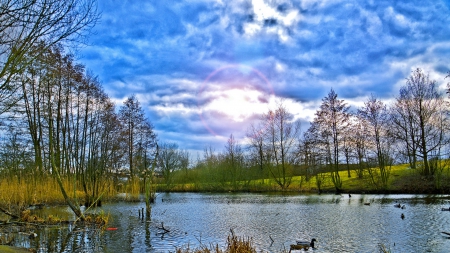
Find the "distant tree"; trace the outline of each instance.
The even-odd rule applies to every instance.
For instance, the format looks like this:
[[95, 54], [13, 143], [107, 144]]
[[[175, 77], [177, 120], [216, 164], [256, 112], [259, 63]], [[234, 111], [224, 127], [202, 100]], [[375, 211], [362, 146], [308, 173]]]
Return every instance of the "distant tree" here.
[[415, 169], [417, 168], [418, 156], [419, 128], [416, 121], [416, 117], [413, 111], [409, 108], [412, 108], [413, 99], [406, 88], [402, 87], [400, 90], [400, 95], [396, 100], [394, 104], [390, 109], [390, 122], [392, 123], [392, 127], [390, 129], [390, 134], [397, 142], [397, 149], [400, 155], [404, 156], [408, 161], [410, 168]]
[[179, 150], [180, 167], [183, 172], [183, 178], [182, 182], [185, 183], [189, 182], [188, 181], [190, 165], [191, 161], [190, 160], [190, 155], [188, 151], [186, 150]]
[[302, 164], [304, 167], [305, 178], [308, 182], [312, 176], [318, 173], [319, 166], [320, 162], [320, 152], [317, 151], [318, 146], [313, 132], [309, 131], [313, 128], [308, 129], [310, 130], [304, 132], [299, 144], [297, 152], [298, 152], [300, 161], [299, 164]]
[[[30, 151], [27, 147], [29, 143], [25, 133], [21, 131], [17, 131], [17, 126], [7, 125], [7, 130], [0, 141], [0, 171], [1, 175], [5, 176], [10, 179], [17, 178], [20, 183], [23, 178], [27, 179], [27, 176], [33, 173], [30, 169], [32, 162], [32, 156]], [[13, 124], [18, 124], [16, 123], [10, 123]]]
[[355, 134], [351, 131], [353, 130], [353, 126], [352, 125], [353, 121], [349, 119], [348, 121], [348, 125], [343, 131], [341, 144], [342, 142], [342, 149], [345, 160], [345, 162], [347, 170], [347, 175], [349, 179], [351, 177], [350, 166], [354, 146], [353, 143], [353, 134]]
[[369, 136], [369, 130], [368, 123], [364, 120], [358, 117], [353, 117], [353, 124], [351, 124], [352, 140], [354, 148], [354, 156], [357, 162], [357, 165], [355, 170], [357, 175], [360, 180], [364, 175], [364, 171], [367, 167], [367, 151], [370, 147], [370, 144], [367, 139], [367, 136]]
[[173, 182], [173, 177], [175, 172], [181, 170], [182, 166], [182, 158], [179, 152], [178, 145], [175, 143], [162, 143], [160, 147], [158, 158], [158, 165], [160, 169], [166, 185], [167, 190], [169, 190]]
[[414, 167], [417, 160], [421, 160], [420, 167], [421, 173], [425, 176], [433, 176], [435, 172], [435, 168], [429, 164], [429, 160], [433, 158], [439, 158], [442, 148], [450, 142], [447, 133], [449, 127], [448, 116], [448, 103], [443, 99], [443, 95], [438, 90], [436, 81], [430, 79], [422, 70], [418, 68], [406, 79], [406, 85], [400, 89], [400, 94], [393, 108], [393, 112], [392, 117], [396, 127], [390, 130], [396, 138], [404, 142], [407, 149], [407, 154], [410, 158], [410, 162]]
[[343, 100], [339, 100], [337, 95], [332, 88], [326, 97], [322, 99], [322, 103], [319, 110], [316, 112], [311, 131], [319, 139], [320, 137], [321, 144], [325, 147], [326, 157], [326, 164], [331, 168], [331, 178], [337, 192], [341, 191], [342, 183], [339, 173], [339, 158], [341, 154], [342, 143], [345, 137], [346, 130], [349, 126], [349, 120], [350, 114], [348, 113], [349, 107]]
[[138, 149], [139, 144], [139, 140], [138, 136], [140, 131], [146, 123], [146, 120], [144, 116], [144, 113], [137, 98], [133, 95], [134, 96], [129, 97], [124, 101], [123, 105], [119, 110], [119, 119], [122, 123], [123, 133], [126, 139], [127, 161], [131, 179], [135, 177], [135, 166], [138, 161], [135, 157], [135, 153]]
[[290, 185], [292, 177], [292, 167], [296, 160], [298, 154], [295, 149], [298, 145], [301, 131], [301, 126], [299, 121], [294, 121], [292, 115], [281, 102], [275, 110], [269, 110], [267, 113], [263, 114], [262, 120], [265, 127], [262, 133], [264, 140], [264, 147], [266, 163], [269, 172], [278, 185], [284, 190]]
[[264, 132], [266, 129], [262, 121], [260, 125], [256, 126], [252, 124], [247, 132], [247, 137], [249, 141], [248, 148], [249, 152], [249, 156], [248, 160], [249, 160], [252, 167], [256, 168], [254, 174], [257, 175], [264, 180], [264, 178], [268, 177], [267, 171], [266, 161], [265, 156], [266, 158], [264, 143]]
[[[379, 172], [379, 176], [375, 177], [375, 175], [371, 174], [375, 184], [383, 189], [387, 188], [390, 171], [390, 167], [392, 164], [393, 159], [390, 153], [391, 149], [390, 140], [388, 137], [388, 128], [389, 124], [388, 119], [388, 114], [386, 105], [381, 101], [377, 99], [372, 95], [364, 105], [362, 108], [358, 109], [358, 115], [360, 120], [366, 123], [365, 125], [368, 126], [369, 131], [367, 133], [366, 139], [371, 145], [371, 147], [374, 147], [372, 151], [376, 166]], [[375, 179], [375, 178], [380, 179], [379, 185]], [[369, 173], [374, 172], [370, 168]]]
[[234, 190], [238, 189], [238, 182], [243, 179], [242, 176], [244, 165], [244, 156], [243, 151], [240, 145], [236, 141], [232, 133], [229, 138], [225, 147], [225, 160], [228, 173], [229, 171], [230, 179], [231, 183]]

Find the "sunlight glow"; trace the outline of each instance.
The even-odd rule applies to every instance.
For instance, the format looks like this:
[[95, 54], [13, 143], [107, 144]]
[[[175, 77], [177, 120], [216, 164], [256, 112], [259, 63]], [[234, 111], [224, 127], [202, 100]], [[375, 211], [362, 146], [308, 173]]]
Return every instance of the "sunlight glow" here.
[[210, 92], [216, 94], [210, 94], [217, 98], [210, 102], [204, 109], [206, 111], [215, 111], [220, 112], [224, 114], [227, 120], [232, 120], [236, 122], [243, 122], [247, 119], [253, 115], [258, 114], [265, 112], [268, 108], [267, 104], [262, 98], [266, 95], [261, 92], [257, 90], [253, 89], [242, 89], [235, 88], [217, 92]]
[[227, 136], [232, 132], [248, 127], [249, 120], [253, 120], [261, 114], [268, 110], [270, 102], [274, 96], [271, 85], [263, 74], [257, 70], [249, 66], [243, 65], [228, 65], [214, 71], [206, 78], [197, 94], [198, 108], [201, 120], [207, 130], [214, 135], [220, 135], [227, 131]]

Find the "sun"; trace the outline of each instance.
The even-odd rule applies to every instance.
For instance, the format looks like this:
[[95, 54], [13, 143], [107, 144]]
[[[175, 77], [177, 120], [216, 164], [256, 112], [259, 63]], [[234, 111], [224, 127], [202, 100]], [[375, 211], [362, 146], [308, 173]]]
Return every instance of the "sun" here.
[[259, 91], [254, 89], [242, 88], [243, 89], [236, 88], [221, 91], [217, 98], [213, 100], [205, 106], [205, 110], [212, 111], [220, 112], [226, 120], [231, 120], [237, 122], [243, 122], [254, 115], [260, 113], [262, 110], [268, 108], [263, 98], [266, 94], [263, 94]]
[[273, 95], [271, 85], [262, 73], [250, 67], [239, 65], [232, 65], [217, 70], [208, 76], [197, 95], [200, 118], [203, 124], [208, 131], [214, 135], [228, 134], [237, 128], [242, 128], [250, 120], [255, 118], [255, 115], [261, 114], [267, 110], [269, 101]]

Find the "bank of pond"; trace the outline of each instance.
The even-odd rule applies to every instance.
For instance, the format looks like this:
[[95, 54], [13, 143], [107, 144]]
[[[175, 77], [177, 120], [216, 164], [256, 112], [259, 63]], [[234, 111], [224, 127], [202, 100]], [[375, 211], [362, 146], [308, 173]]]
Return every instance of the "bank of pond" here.
[[[297, 241], [309, 241], [315, 237], [315, 252], [447, 252], [450, 245], [450, 235], [441, 232], [450, 232], [450, 197], [445, 195], [403, 194], [398, 195], [350, 194], [235, 193], [157, 193], [155, 201], [152, 205], [151, 218], [141, 214], [141, 210], [146, 207], [144, 202], [119, 201], [103, 203], [102, 207], [92, 208], [85, 213], [93, 215], [100, 214], [109, 218], [107, 224], [99, 225], [75, 222], [48, 224], [29, 221], [18, 224], [13, 222], [3, 215], [0, 218], [3, 222], [0, 226], [0, 242], [19, 248], [31, 249], [40, 252], [201, 252], [197, 249], [214, 249], [210, 252], [226, 252], [230, 235], [248, 242], [256, 252], [288, 252]], [[67, 206], [45, 206], [31, 211], [30, 215], [35, 215], [44, 219], [49, 216], [65, 221], [74, 221], [75, 217]]]

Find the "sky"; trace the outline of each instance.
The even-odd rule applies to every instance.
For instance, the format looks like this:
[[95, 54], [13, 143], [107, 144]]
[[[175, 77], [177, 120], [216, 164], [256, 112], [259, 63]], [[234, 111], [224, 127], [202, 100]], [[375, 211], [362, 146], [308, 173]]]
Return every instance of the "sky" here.
[[413, 69], [420, 68], [444, 89], [450, 79], [444, 79], [450, 69], [450, 1], [326, 0], [192, 0], [184, 1], [98, 0], [98, 9], [102, 17], [89, 36], [87, 43], [78, 54], [79, 61], [100, 80], [105, 91], [119, 108], [127, 97], [136, 96], [158, 135], [159, 142], [176, 143], [179, 147], [201, 157], [204, 149], [211, 146], [217, 153], [223, 150], [231, 134], [239, 144], [245, 146], [247, 133], [251, 125], [256, 123], [262, 114], [276, 108], [280, 100], [295, 119], [301, 121], [303, 130], [307, 129], [322, 101], [332, 88], [355, 111], [372, 95], [388, 103], [394, 99]]

